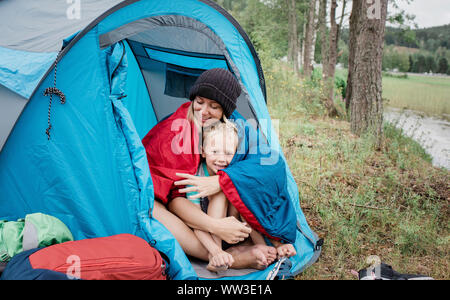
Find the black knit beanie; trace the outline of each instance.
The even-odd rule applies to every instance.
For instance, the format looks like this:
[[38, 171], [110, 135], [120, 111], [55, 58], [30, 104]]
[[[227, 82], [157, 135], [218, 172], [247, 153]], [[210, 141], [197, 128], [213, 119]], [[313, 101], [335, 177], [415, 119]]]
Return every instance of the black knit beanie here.
[[239, 83], [232, 73], [227, 70], [219, 68], [211, 69], [204, 72], [200, 75], [190, 90], [190, 100], [193, 101], [198, 96], [213, 100], [217, 102], [222, 106], [225, 116], [228, 117], [232, 114], [236, 107], [236, 103], [237, 99], [241, 93], [241, 88]]

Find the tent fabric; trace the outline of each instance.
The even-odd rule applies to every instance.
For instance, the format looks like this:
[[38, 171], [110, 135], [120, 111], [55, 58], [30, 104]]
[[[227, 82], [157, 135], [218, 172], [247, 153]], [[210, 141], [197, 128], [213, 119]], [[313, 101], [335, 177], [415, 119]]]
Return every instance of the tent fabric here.
[[54, 61], [56, 59], [57, 53], [52, 52], [48, 53], [40, 53], [16, 50], [0, 47], [0, 84], [6, 87], [27, 99], [29, 98], [42, 77]]
[[190, 56], [186, 54], [178, 54], [157, 50], [155, 49], [145, 48], [150, 58], [158, 61], [162, 61], [171, 64], [194, 69], [201, 69], [205, 70], [209, 68], [219, 68], [228, 69], [225, 59], [216, 59], [201, 57]]
[[[317, 238], [309, 227], [300, 207], [298, 189], [286, 163], [272, 125], [265, 101], [262, 75], [254, 50], [232, 20], [209, 0], [179, 0], [165, 1], [147, 0], [122, 2], [108, 10], [116, 1], [98, 1], [82, 0], [81, 20], [66, 21], [67, 3], [43, 0], [36, 3], [23, 0], [2, 0], [0, 4], [0, 18], [6, 25], [0, 36], [0, 47], [25, 52], [22, 57], [18, 51], [15, 61], [6, 61], [0, 54], [0, 67], [10, 70], [20, 63], [24, 66], [16, 70], [26, 70], [26, 64], [34, 64], [36, 58], [31, 52], [45, 52], [49, 57], [41, 62], [51, 66], [44, 74], [39, 67], [32, 84], [28, 85], [25, 71], [12, 74], [0, 73], [1, 93], [6, 89], [10, 101], [18, 101], [21, 97], [26, 103], [13, 128], [0, 153], [0, 219], [15, 220], [26, 214], [39, 212], [55, 216], [66, 224], [76, 240], [125, 233], [134, 234], [154, 243], [156, 248], [167, 254], [171, 261], [170, 276], [175, 279], [192, 279], [198, 277], [180, 246], [166, 228], [150, 215], [154, 199], [153, 183], [141, 139], [162, 117], [157, 104], [162, 100], [151, 95], [152, 90], [161, 83], [164, 90], [164, 68], [151, 71], [141, 64], [132, 44], [146, 41], [133, 42], [132, 38], [100, 48], [99, 37], [138, 20], [154, 17], [180, 15], [204, 24], [225, 47], [221, 49], [230, 69], [236, 76], [243, 88], [242, 97], [249, 103], [246, 108], [255, 117], [255, 122], [270, 147], [279, 153], [286, 172], [287, 193], [296, 213], [298, 227], [295, 244], [298, 254], [291, 258], [293, 274], [298, 273], [315, 260], [320, 252], [314, 249]], [[57, 87], [66, 95], [66, 103], [53, 102], [50, 116], [52, 126], [50, 140], [45, 133], [48, 124], [49, 98], [43, 95], [45, 89], [54, 85], [52, 58], [61, 48], [64, 37], [68, 39], [57, 66]], [[264, 279], [271, 268], [234, 279]], [[172, 97], [173, 102], [166, 107], [178, 106], [183, 99]], [[23, 96], [10, 88], [25, 91]], [[160, 81], [148, 81], [158, 76]], [[6, 81], [15, 83], [5, 87]], [[19, 19], [16, 12], [24, 13]], [[145, 75], [152, 72], [152, 78]]]
[[[122, 102], [129, 112], [140, 139], [142, 139], [145, 135], [157, 122], [156, 114], [150, 98], [149, 92], [137, 61], [128, 43], [124, 41], [126, 59], [128, 63], [127, 81], [126, 92], [127, 97], [123, 98]], [[140, 99], [140, 101], [135, 101], [135, 99]]]
[[84, 28], [96, 18], [109, 9], [124, 1], [120, 0], [97, 0], [65, 1], [43, 0], [36, 1], [22, 0], [2, 0], [0, 3], [0, 19], [2, 23], [2, 33], [0, 36], [0, 47], [31, 52], [58, 52], [61, 48], [63, 39]]
[[[213, 54], [222, 55], [225, 48], [221, 40], [217, 38], [213, 31], [202, 23], [194, 19], [181, 15], [164, 15], [162, 16], [155, 16], [139, 20], [129, 23], [109, 32], [103, 34], [99, 36], [100, 47], [106, 47], [126, 38], [131, 38], [135, 41], [164, 48], [177, 49], [182, 51], [206, 54]], [[167, 39], [168, 35], [172, 38]]]
[[18, 117], [27, 103], [27, 99], [15, 93], [9, 89], [1, 85], [0, 86], [0, 143], [0, 152], [2, 148]]

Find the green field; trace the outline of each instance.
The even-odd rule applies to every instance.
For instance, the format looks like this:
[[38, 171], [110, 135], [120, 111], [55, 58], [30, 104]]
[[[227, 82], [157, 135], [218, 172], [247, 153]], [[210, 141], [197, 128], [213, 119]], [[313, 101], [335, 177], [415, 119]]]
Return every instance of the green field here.
[[450, 115], [450, 77], [435, 77], [420, 75], [408, 75], [407, 78], [403, 78], [387, 76], [383, 76], [383, 97], [387, 100], [386, 105], [391, 107], [402, 108], [425, 112], [427, 114], [440, 116], [445, 115]]
[[[424, 112], [429, 115], [438, 116], [450, 115], [450, 77], [438, 76], [430, 76], [418, 74], [398, 75], [390, 75], [384, 72], [383, 79], [383, 97], [385, 100], [384, 107], [393, 107], [403, 109], [407, 109]], [[347, 69], [337, 69], [336, 76], [346, 80], [347, 76]]]

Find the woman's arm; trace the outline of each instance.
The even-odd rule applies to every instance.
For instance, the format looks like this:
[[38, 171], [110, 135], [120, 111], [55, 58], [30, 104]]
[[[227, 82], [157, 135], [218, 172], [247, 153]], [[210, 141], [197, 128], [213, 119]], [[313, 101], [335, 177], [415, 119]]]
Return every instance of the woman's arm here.
[[191, 187], [187, 187], [179, 190], [180, 193], [195, 192], [199, 192], [195, 196], [190, 198], [198, 198], [207, 197], [216, 194], [221, 191], [222, 191], [220, 186], [219, 179], [219, 175], [204, 177], [181, 173], [177, 173], [176, 175], [185, 179], [177, 181], [174, 184], [177, 186], [191, 185]]

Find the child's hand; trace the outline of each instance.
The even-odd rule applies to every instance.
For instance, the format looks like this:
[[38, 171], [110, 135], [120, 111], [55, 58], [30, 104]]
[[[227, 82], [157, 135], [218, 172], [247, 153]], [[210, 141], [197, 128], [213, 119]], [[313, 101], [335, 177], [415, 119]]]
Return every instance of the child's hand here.
[[281, 245], [277, 247], [277, 252], [278, 258], [285, 257], [290, 257], [296, 255], [296, 251], [293, 245], [291, 244], [281, 244]]

